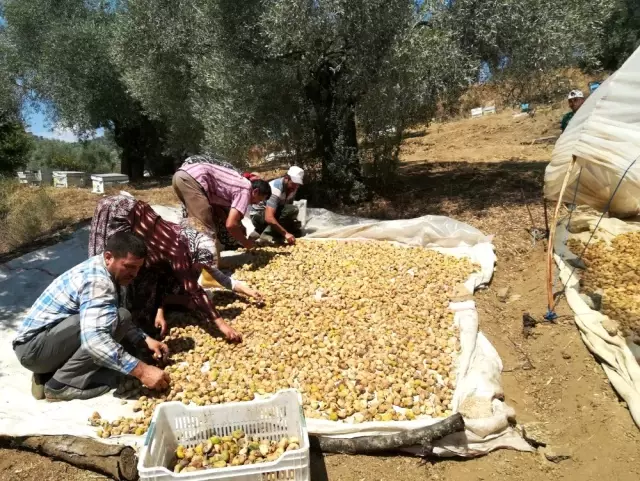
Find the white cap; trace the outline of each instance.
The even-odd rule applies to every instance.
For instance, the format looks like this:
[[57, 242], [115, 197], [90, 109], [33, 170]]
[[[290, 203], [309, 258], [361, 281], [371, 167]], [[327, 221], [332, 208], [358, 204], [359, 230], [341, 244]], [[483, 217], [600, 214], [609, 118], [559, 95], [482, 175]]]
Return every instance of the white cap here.
[[568, 96], [568, 100], [576, 98], [584, 98], [584, 95], [582, 91], [580, 90], [572, 90], [569, 94]]
[[296, 166], [292, 166], [288, 169], [287, 174], [291, 179], [294, 183], [301, 185], [303, 184], [304, 170], [301, 168]]

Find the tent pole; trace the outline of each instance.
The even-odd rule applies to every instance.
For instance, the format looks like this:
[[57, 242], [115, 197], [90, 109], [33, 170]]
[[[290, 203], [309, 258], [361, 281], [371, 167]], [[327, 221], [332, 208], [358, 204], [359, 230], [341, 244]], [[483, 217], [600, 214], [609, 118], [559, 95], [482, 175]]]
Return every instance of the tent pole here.
[[550, 314], [554, 311], [555, 304], [553, 296], [553, 249], [555, 238], [556, 227], [560, 208], [569, 179], [576, 162], [575, 154], [572, 158], [571, 163], [567, 170], [559, 195], [552, 220], [550, 230], [547, 249], [547, 286], [548, 308]]
[[548, 216], [547, 207], [547, 203], [546, 199], [543, 194], [543, 205], [544, 213], [545, 231], [546, 237], [548, 240], [550, 230]]

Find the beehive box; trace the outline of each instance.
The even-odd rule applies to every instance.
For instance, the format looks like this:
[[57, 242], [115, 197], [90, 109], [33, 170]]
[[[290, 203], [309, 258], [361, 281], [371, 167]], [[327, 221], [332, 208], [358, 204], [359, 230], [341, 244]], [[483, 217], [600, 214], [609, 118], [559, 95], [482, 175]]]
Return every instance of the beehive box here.
[[20, 183], [25, 184], [29, 184], [36, 185], [40, 184], [40, 179], [35, 171], [20, 171], [16, 173]]
[[124, 184], [128, 184], [129, 180], [128, 176], [124, 174], [112, 173], [107, 173], [105, 174], [94, 174], [91, 176], [92, 186], [93, 186], [92, 193], [104, 194], [106, 188], [111, 186]]
[[54, 187], [62, 188], [75, 187], [85, 187], [86, 183], [86, 173], [79, 171], [53, 171], [53, 183]]
[[28, 170], [16, 172], [20, 183], [26, 184], [37, 185], [51, 185], [52, 181], [52, 170], [48, 168], [42, 168], [38, 170]]

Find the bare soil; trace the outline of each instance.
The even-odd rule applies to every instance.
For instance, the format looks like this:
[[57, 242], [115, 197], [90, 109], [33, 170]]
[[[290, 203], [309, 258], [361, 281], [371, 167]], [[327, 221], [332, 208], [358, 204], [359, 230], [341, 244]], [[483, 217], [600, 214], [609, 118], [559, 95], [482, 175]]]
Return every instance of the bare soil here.
[[[624, 481], [640, 480], [640, 434], [623, 402], [617, 397], [598, 363], [583, 344], [566, 303], [561, 302], [557, 309], [560, 318], [556, 324], [540, 323], [527, 338], [523, 333], [523, 313], [527, 312], [540, 319], [546, 311], [544, 259], [544, 242], [538, 241], [534, 246], [528, 228], [545, 226], [541, 195], [544, 170], [552, 151], [551, 145], [529, 145], [534, 138], [560, 134], [557, 127], [562, 109], [552, 109], [515, 122], [509, 111], [492, 117], [432, 125], [424, 136], [406, 140], [404, 147], [400, 174], [390, 194], [377, 197], [369, 204], [344, 211], [380, 218], [397, 218], [431, 214], [447, 215], [466, 222], [494, 236], [499, 262], [490, 288], [476, 294], [481, 328], [501, 355], [504, 364], [503, 385], [507, 402], [515, 408], [519, 423], [540, 422], [546, 433], [552, 452], [567, 458], [556, 463], [549, 461], [540, 453], [524, 453], [502, 450], [477, 459], [429, 460], [426, 464], [415, 458], [399, 456], [312, 456], [312, 480], [352, 481], [377, 480], [413, 481], [425, 479], [467, 481], [499, 479], [503, 481], [538, 480], [558, 480], [577, 481], [607, 479]], [[0, 481], [11, 480], [37, 481], [103, 479], [97, 475], [29, 453], [0, 449]], [[171, 191], [147, 191], [165, 204]], [[497, 297], [497, 291], [509, 287], [507, 303]]]

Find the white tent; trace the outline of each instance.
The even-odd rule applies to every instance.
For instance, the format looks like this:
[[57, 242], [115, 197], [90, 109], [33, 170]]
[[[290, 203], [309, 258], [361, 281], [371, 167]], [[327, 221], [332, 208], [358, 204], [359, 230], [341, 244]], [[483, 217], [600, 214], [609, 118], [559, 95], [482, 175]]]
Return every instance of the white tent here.
[[[619, 70], [606, 80], [585, 102], [575, 115], [557, 142], [545, 174], [544, 194], [547, 199], [591, 206], [604, 213], [610, 201], [609, 212], [612, 217], [625, 218], [640, 215], [640, 49], [638, 49]], [[636, 423], [640, 426], [640, 347], [635, 339], [627, 338], [616, 328], [612, 328], [608, 317], [588, 305], [580, 294], [581, 289], [579, 276], [572, 264], [576, 257], [566, 245], [570, 237], [584, 242], [590, 240], [596, 228], [599, 239], [607, 241], [620, 234], [640, 231], [640, 223], [609, 218], [601, 219], [599, 214], [577, 212], [571, 216], [557, 217], [561, 203], [557, 203], [550, 234], [547, 267], [548, 296], [550, 309], [554, 306], [552, 283], [554, 279], [552, 259], [557, 264], [560, 278], [568, 303], [575, 315], [575, 320], [585, 344], [601, 360], [603, 369], [617, 392], [625, 400]], [[567, 187], [562, 195], [563, 186], [568, 180]]]
[[[638, 49], [619, 70], [606, 80], [585, 102], [575, 115], [556, 144], [550, 164], [546, 167], [544, 191], [545, 197], [552, 200], [558, 199], [566, 172], [571, 165], [572, 156], [576, 156], [576, 162], [569, 178], [569, 183], [563, 198], [564, 202], [588, 205], [601, 211], [605, 210], [606, 206], [623, 174], [640, 154], [640, 49]], [[640, 213], [640, 159], [628, 171], [612, 201], [610, 208], [611, 215], [622, 218], [634, 216]], [[579, 185], [577, 181], [580, 174]]]

